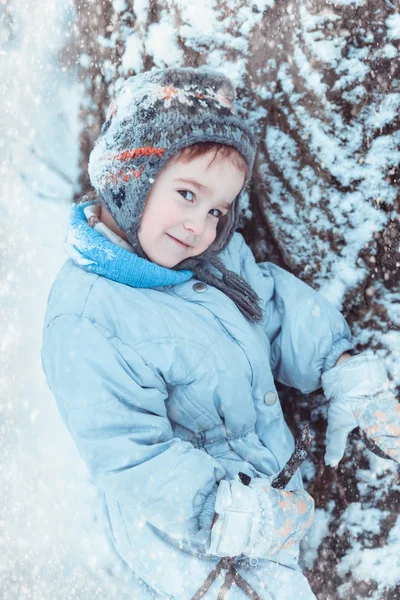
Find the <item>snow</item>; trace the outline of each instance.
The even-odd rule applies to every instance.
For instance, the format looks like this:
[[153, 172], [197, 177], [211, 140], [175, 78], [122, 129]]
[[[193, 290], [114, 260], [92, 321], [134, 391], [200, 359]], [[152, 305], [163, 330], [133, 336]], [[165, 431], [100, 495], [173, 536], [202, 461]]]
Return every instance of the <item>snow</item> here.
[[[391, 528], [386, 545], [382, 547], [372, 548], [361, 548], [354, 542], [354, 548], [348, 552], [342, 560], [338, 568], [339, 574], [343, 576], [347, 573], [351, 573], [351, 577], [357, 581], [378, 581], [378, 591], [382, 591], [388, 586], [393, 587], [399, 584], [400, 560], [400, 517], [398, 517], [395, 525]], [[353, 535], [359, 535], [363, 529], [372, 533], [380, 533], [380, 522], [388, 514], [373, 508], [363, 510], [357, 505], [347, 509], [348, 526], [350, 531]]]
[[381, 51], [383, 56], [387, 58], [394, 58], [397, 56], [398, 52], [398, 50], [391, 44], [386, 44], [382, 49]]
[[334, 504], [330, 502], [327, 510], [321, 509], [315, 509], [314, 521], [309, 531], [302, 542], [302, 562], [304, 567], [311, 570], [315, 561], [318, 557], [319, 548], [324, 539], [329, 533], [329, 525]]
[[390, 16], [386, 19], [386, 24], [388, 28], [388, 37], [394, 40], [396, 40], [400, 39], [400, 14], [394, 14]]
[[153, 57], [155, 67], [162, 68], [174, 65], [178, 66], [183, 64], [183, 52], [180, 48], [176, 40], [175, 31], [175, 26], [169, 12], [165, 8], [161, 12], [159, 22], [152, 23], [148, 28], [148, 36], [145, 45], [145, 52]]
[[138, 73], [142, 71], [143, 65], [143, 42], [136, 33], [131, 33], [126, 42], [124, 53], [122, 57], [122, 69], [125, 74], [131, 69]]
[[119, 12], [123, 12], [127, 7], [126, 0], [113, 0], [112, 3], [112, 5], [115, 11]]
[[90, 67], [91, 63], [91, 58], [87, 53], [83, 52], [80, 54], [79, 61], [81, 65], [81, 66], [87, 69]]
[[[274, 6], [275, 4], [275, 0], [254, 0], [252, 4], [257, 7], [257, 9], [261, 12], [262, 12]], [[234, 4], [233, 7], [234, 9]]]
[[132, 598], [131, 574], [125, 570], [107, 543], [100, 518], [100, 497], [89, 479], [86, 469], [62, 421], [41, 369], [40, 353], [43, 322], [47, 296], [55, 276], [66, 258], [63, 247], [70, 205], [78, 176], [78, 111], [81, 89], [76, 82], [76, 74], [55, 63], [59, 46], [68, 36], [72, 5], [66, 0], [56, 3], [44, 0], [26, 10], [24, 2], [16, 2], [15, 30], [19, 33], [4, 43], [0, 61], [3, 83], [7, 82], [7, 100], [0, 115], [0, 126], [5, 133], [5, 143], [1, 145], [0, 244], [0, 380], [2, 400], [0, 407], [0, 448], [2, 457], [0, 471], [0, 595], [3, 600], [73, 598], [84, 600], [122, 598]]
[[327, 92], [327, 88], [326, 84], [322, 83], [321, 76], [317, 71], [312, 69], [310, 64], [307, 59], [305, 54], [300, 47], [296, 47], [293, 54], [294, 58], [299, 70], [300, 75], [304, 78], [306, 85], [311, 89], [317, 92], [320, 96], [324, 96]]
[[[303, 28], [302, 33], [304, 40], [311, 51], [318, 60], [328, 63], [333, 67], [337, 66], [338, 61], [341, 57], [342, 51], [346, 44], [346, 39], [334, 37], [330, 40], [323, 39], [322, 31], [317, 27], [326, 22], [336, 21], [339, 17], [332, 12], [326, 11], [317, 15], [309, 13], [304, 6], [300, 6], [300, 17]], [[320, 91], [326, 91], [326, 86], [320, 85]]]
[[[381, 533], [381, 520], [387, 517], [390, 513], [387, 511], [382, 511], [373, 507], [364, 509], [360, 502], [352, 502], [345, 510], [343, 516], [343, 522], [342, 529], [344, 529], [344, 524], [346, 524], [348, 529], [350, 530], [353, 536], [358, 536], [366, 532], [377, 534]], [[340, 528], [337, 533], [342, 533]]]
[[215, 0], [208, 0], [203, 2], [201, 11], [198, 10], [198, 6], [193, 3], [182, 3], [182, 16], [184, 25], [181, 26], [180, 31], [183, 36], [197, 38], [204, 38], [210, 42], [215, 35], [215, 14], [216, 4]]

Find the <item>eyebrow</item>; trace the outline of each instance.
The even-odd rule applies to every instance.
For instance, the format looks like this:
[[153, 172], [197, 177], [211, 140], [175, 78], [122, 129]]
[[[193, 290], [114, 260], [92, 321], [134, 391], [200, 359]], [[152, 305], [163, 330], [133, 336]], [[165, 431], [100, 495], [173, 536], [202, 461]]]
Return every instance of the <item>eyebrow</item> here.
[[[206, 186], [195, 180], [191, 179], [179, 178], [177, 178], [173, 181], [179, 181], [184, 183], [193, 185], [196, 188], [201, 192], [206, 194], [211, 195], [212, 191]], [[228, 209], [230, 208], [232, 204], [226, 201], [224, 201], [220, 203], [221, 206]]]

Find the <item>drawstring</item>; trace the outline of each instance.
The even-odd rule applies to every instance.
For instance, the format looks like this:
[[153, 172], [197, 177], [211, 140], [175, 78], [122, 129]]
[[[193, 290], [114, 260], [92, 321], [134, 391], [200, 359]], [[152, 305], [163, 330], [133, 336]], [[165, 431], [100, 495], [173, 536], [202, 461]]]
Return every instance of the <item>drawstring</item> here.
[[233, 570], [228, 570], [226, 574], [224, 583], [220, 589], [219, 593], [218, 594], [217, 600], [224, 600], [228, 591], [229, 591], [234, 581], [235, 573]]
[[263, 600], [259, 595], [241, 576], [237, 571], [235, 567], [237, 562], [232, 558], [222, 558], [191, 599], [192, 600], [201, 600], [216, 579], [222, 569], [227, 569], [224, 582], [221, 588], [220, 588], [217, 600], [224, 600], [227, 593], [234, 583], [246, 593], [250, 600]]

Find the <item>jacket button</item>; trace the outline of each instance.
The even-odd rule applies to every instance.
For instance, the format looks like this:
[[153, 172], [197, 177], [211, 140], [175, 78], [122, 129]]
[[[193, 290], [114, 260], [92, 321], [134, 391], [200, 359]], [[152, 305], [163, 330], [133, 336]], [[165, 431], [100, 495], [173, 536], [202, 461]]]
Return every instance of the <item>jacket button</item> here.
[[266, 405], [270, 406], [274, 405], [277, 399], [277, 394], [274, 392], [267, 392], [264, 397], [264, 401]]
[[207, 285], [201, 282], [196, 282], [193, 286], [193, 290], [197, 292], [205, 292], [207, 289]]

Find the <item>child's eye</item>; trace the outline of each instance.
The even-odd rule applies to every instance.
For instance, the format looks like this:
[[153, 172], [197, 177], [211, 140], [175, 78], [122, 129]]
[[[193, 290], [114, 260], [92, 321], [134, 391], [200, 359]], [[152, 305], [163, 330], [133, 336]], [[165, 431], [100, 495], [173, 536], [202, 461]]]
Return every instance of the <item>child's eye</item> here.
[[[178, 190], [178, 192], [182, 195], [186, 193], [187, 194], [192, 194], [192, 195], [194, 199], [194, 194], [189, 190]], [[190, 198], [186, 198], [189, 200], [190, 202]]]
[[223, 216], [222, 212], [218, 209], [211, 209], [211, 211], [209, 212], [216, 211], [220, 214], [216, 215], [212, 215], [218, 218], [221, 218]]

